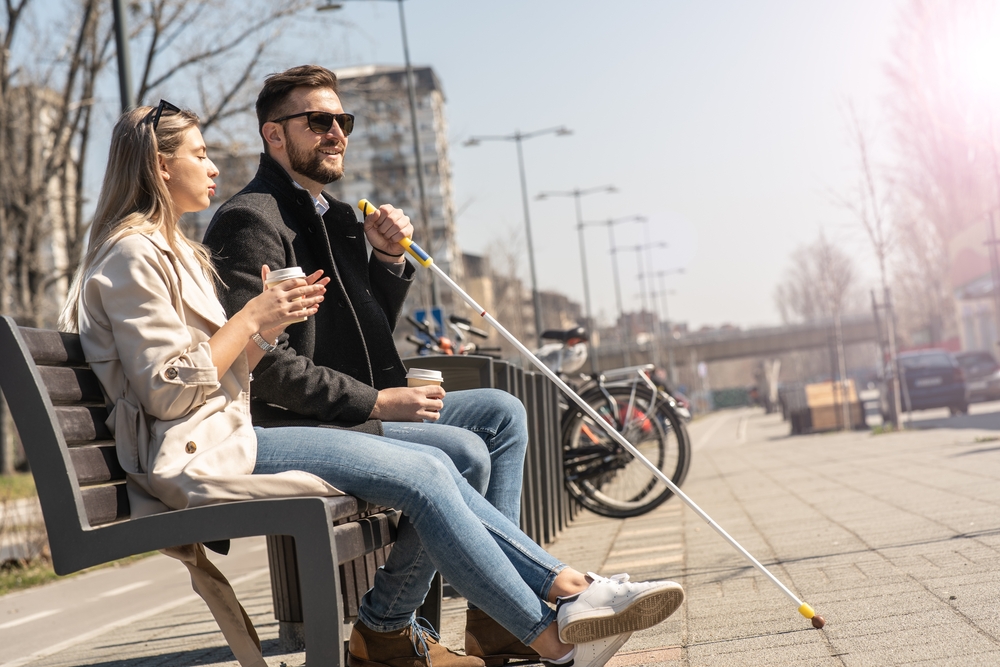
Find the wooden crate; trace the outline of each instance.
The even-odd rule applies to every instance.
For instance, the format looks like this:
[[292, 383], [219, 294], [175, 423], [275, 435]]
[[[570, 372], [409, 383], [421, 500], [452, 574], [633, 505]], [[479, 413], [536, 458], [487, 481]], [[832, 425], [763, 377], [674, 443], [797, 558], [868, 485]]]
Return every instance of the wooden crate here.
[[828, 382], [805, 385], [806, 401], [809, 413], [809, 427], [803, 430], [815, 432], [833, 430], [843, 427], [843, 402], [847, 401], [849, 408], [849, 421], [848, 428], [858, 428], [864, 426], [864, 413], [853, 382], [849, 379], [846, 383]]

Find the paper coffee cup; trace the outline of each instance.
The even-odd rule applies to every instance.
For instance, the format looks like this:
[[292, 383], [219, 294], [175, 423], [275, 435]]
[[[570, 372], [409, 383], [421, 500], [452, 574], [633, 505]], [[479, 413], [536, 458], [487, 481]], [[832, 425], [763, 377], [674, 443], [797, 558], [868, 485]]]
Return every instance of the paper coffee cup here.
[[410, 368], [406, 374], [407, 384], [408, 387], [416, 387], [434, 385], [441, 386], [443, 383], [443, 376], [440, 371], [415, 368]]
[[[306, 276], [303, 270], [299, 267], [290, 267], [276, 270], [270, 272], [265, 283], [265, 288], [269, 288], [287, 280], [298, 278], [305, 278]], [[304, 317], [299, 319], [290, 321], [290, 323], [304, 322], [308, 319]]]

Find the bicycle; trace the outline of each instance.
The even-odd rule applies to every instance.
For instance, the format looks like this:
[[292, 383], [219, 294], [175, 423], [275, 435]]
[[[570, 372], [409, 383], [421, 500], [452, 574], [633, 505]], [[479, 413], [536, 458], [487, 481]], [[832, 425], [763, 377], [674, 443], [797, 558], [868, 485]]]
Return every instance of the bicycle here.
[[450, 315], [448, 325], [455, 333], [455, 341], [444, 335], [438, 335], [427, 321], [419, 321], [407, 314], [406, 318], [424, 337], [411, 334], [406, 336], [406, 340], [416, 346], [418, 355], [436, 354], [451, 355], [468, 355], [475, 354], [500, 358], [501, 348], [482, 346], [471, 340], [470, 337], [487, 338], [489, 334], [484, 330], [474, 327], [469, 319], [454, 315]]
[[[577, 392], [585, 401], [679, 487], [688, 473], [691, 457], [690, 440], [684, 425], [691, 415], [668, 394], [653, 383], [650, 376], [652, 364], [604, 371], [593, 378], [582, 374], [577, 381]], [[602, 516], [621, 518], [637, 516], [650, 511], [669, 499], [674, 493], [646, 467], [612, 439], [600, 425], [573, 404], [567, 404], [562, 423], [563, 440], [564, 482], [569, 492], [581, 505]], [[585, 360], [586, 334], [580, 327], [564, 331], [545, 331], [541, 338], [558, 342], [544, 346], [546, 364], [556, 372], [565, 375], [581, 368]], [[559, 344], [566, 348], [576, 348], [572, 354], [559, 351]], [[564, 360], [572, 360], [573, 369], [564, 364]], [[579, 348], [585, 349], [581, 360]]]

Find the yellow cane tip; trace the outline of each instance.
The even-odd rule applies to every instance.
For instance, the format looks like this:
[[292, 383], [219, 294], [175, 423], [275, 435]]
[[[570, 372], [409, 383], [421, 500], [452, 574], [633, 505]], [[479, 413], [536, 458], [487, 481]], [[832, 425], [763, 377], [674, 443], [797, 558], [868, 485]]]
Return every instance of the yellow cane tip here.
[[821, 616], [817, 615], [811, 606], [805, 603], [803, 603], [798, 610], [806, 619], [811, 619], [813, 627], [819, 629], [825, 626], [825, 619]]
[[358, 201], [358, 207], [362, 212], [366, 216], [375, 210], [375, 207], [366, 199], [363, 198]]

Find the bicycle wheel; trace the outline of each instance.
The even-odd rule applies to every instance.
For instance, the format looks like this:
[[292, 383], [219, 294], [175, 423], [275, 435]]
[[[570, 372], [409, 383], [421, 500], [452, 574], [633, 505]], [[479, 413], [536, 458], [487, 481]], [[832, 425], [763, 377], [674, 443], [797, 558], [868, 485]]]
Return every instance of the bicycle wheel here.
[[[618, 444], [594, 419], [571, 404], [564, 421], [563, 439], [565, 484], [572, 496], [587, 508], [601, 515], [611, 517], [627, 517], [640, 515], [657, 507], [673, 495], [672, 491], [641, 462]], [[611, 424], [642, 454], [676, 484], [680, 484], [686, 476], [689, 458], [689, 445], [683, 426], [667, 401], [647, 387], [626, 385], [594, 388], [582, 397], [604, 420]]]

